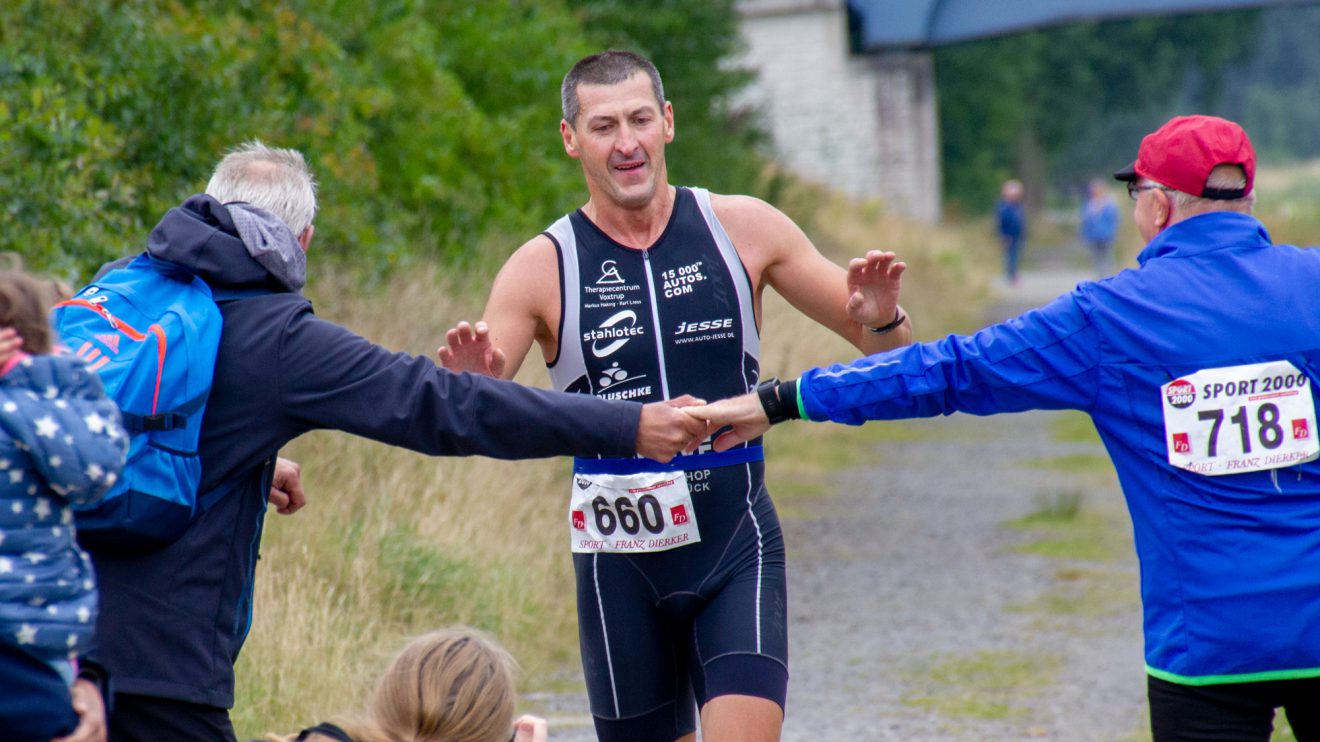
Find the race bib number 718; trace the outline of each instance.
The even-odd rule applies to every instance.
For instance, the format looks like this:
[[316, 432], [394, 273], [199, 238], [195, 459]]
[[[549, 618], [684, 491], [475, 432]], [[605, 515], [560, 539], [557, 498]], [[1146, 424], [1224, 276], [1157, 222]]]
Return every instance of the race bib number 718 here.
[[1316, 459], [1320, 454], [1320, 442], [1316, 434], [1316, 414], [1312, 388], [1308, 377], [1287, 360], [1203, 370], [1161, 386], [1168, 461], [1173, 466], [1208, 476], [1215, 476], [1281, 468]]

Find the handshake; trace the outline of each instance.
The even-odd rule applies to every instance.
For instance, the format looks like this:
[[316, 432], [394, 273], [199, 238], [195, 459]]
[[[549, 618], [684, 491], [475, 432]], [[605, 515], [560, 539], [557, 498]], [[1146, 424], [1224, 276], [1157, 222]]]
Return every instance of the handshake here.
[[680, 453], [689, 454], [695, 452], [701, 443], [721, 429], [728, 428], [713, 441], [715, 451], [722, 451], [761, 435], [771, 426], [757, 394], [751, 393], [711, 403], [686, 395], [669, 400], [643, 405], [637, 436], [637, 454], [662, 462], [667, 462]]

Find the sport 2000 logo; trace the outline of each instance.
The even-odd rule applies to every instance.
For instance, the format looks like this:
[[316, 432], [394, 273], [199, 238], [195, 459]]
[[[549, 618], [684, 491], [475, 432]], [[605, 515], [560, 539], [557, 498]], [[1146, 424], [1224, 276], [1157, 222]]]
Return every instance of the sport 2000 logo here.
[[1179, 409], [1183, 409], [1192, 405], [1196, 398], [1196, 389], [1193, 384], [1183, 379], [1179, 379], [1171, 383], [1166, 389], [1166, 400], [1172, 406]]

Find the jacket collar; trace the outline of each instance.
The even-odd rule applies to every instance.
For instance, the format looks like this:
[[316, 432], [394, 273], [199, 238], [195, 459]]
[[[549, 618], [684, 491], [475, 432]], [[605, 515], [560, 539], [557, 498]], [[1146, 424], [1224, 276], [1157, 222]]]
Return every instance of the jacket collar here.
[[180, 265], [191, 273], [200, 277], [213, 286], [280, 286], [268, 270], [251, 257], [240, 236], [228, 209], [209, 195], [200, 194], [191, 197], [178, 207], [170, 210], [152, 231], [148, 240], [147, 251], [152, 257]]
[[1170, 226], [1151, 240], [1138, 256], [1138, 262], [1143, 265], [1148, 261], [1157, 257], [1174, 256], [1187, 257], [1229, 247], [1267, 247], [1273, 243], [1263, 224], [1253, 216], [1237, 212], [1215, 211], [1194, 216]]

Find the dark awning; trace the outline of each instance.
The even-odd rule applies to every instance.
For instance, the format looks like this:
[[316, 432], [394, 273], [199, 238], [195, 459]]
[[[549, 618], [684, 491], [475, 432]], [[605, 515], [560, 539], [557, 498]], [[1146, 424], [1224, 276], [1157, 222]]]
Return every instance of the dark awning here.
[[1304, 3], [1270, 0], [847, 0], [858, 22], [862, 50], [872, 52], [893, 48], [924, 48], [1006, 34], [1038, 27], [1074, 22], [1137, 17], [1144, 15], [1160, 15]]

